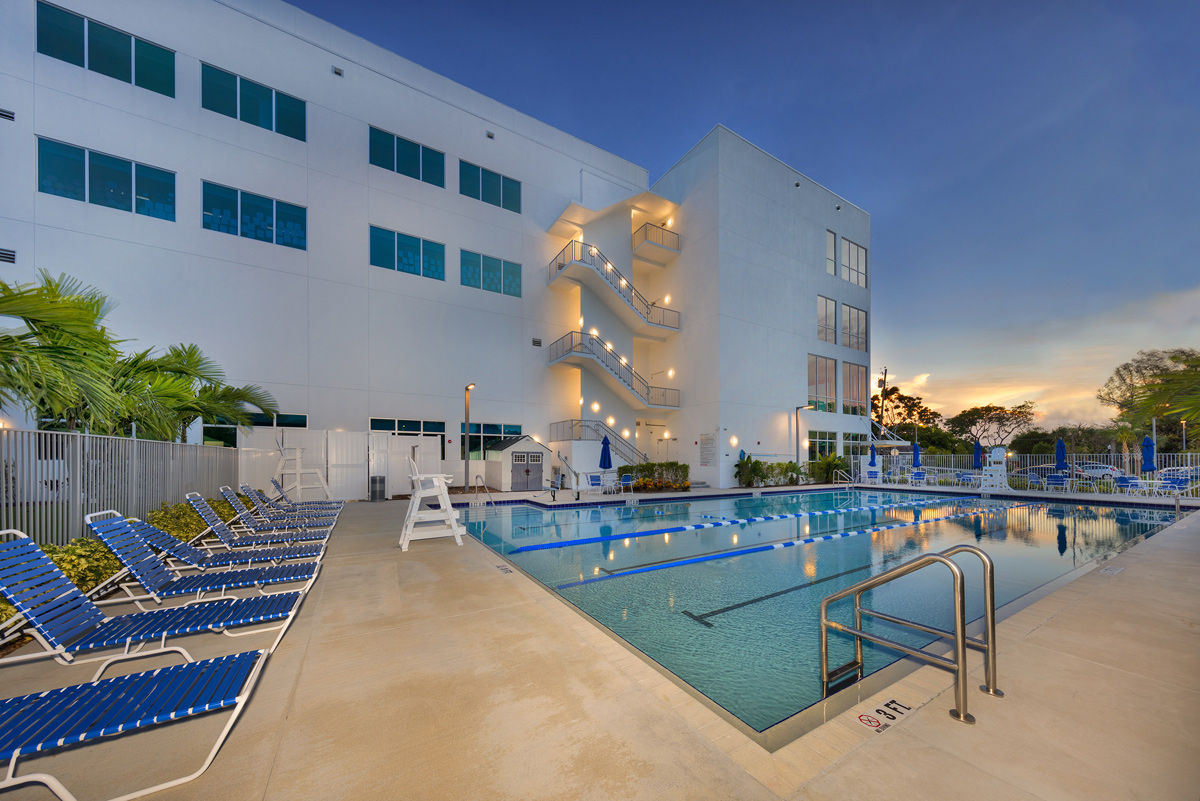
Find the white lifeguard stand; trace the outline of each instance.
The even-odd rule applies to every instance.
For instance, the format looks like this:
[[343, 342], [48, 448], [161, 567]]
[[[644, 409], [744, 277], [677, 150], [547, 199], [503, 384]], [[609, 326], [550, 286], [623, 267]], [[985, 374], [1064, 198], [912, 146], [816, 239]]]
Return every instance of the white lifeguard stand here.
[[[400, 541], [401, 550], [407, 552], [411, 540], [453, 536], [458, 545], [462, 546], [462, 526], [458, 523], [459, 512], [451, 507], [448, 491], [448, 483], [454, 476], [441, 474], [420, 474], [415, 462], [410, 457], [412, 491]], [[438, 509], [420, 508], [425, 499], [436, 499], [439, 505]]]
[[[313, 499], [306, 497], [303, 491], [307, 489], [321, 489], [326, 500], [332, 498], [328, 485], [320, 470], [314, 467], [304, 467], [302, 461], [304, 448], [296, 447], [286, 447], [277, 439], [277, 447], [280, 453], [280, 457], [277, 467], [280, 483], [283, 487], [284, 493], [295, 492], [295, 498], [300, 501]], [[314, 479], [316, 483], [305, 483], [306, 476]]]
[[1005, 490], [1010, 489], [1007, 481], [1006, 458], [1005, 447], [996, 447], [989, 452], [987, 462], [982, 471], [981, 480], [979, 489], [984, 490], [990, 489]]

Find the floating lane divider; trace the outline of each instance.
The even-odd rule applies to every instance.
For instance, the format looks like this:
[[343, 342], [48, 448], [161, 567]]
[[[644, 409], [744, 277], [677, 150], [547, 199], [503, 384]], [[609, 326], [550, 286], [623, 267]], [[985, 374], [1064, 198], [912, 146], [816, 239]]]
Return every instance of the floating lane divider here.
[[908, 507], [917, 507], [953, 503], [969, 500], [982, 500], [976, 496], [959, 497], [860, 507], [846, 508], [727, 520], [718, 520], [714, 522], [688, 525], [644, 531], [559, 541], [523, 546], [508, 552], [512, 554], [540, 550], [553, 549], [618, 540], [638, 538], [663, 534], [669, 534], [743, 524], [860, 512], [880, 511]]
[[[775, 550], [818, 542], [898, 529], [936, 522], [958, 519], [987, 513], [988, 510], [978, 510], [924, 520], [894, 524], [782, 542], [696, 557], [612, 573], [557, 585], [556, 589], [561, 590], [627, 576], [761, 552]], [[997, 507], [992, 511], [1006, 510], [1013, 507]], [[694, 527], [686, 527], [681, 530], [688, 530]]]

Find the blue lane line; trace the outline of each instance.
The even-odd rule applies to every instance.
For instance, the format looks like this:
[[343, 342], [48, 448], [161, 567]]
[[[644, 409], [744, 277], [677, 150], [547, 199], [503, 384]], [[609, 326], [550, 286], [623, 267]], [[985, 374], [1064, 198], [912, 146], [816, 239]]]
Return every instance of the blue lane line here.
[[945, 521], [984, 514], [983, 510], [976, 510], [969, 512], [918, 521], [901, 523], [827, 535], [766, 545], [691, 558], [669, 563], [644, 567], [589, 578], [557, 585], [556, 589], [565, 589], [632, 575], [732, 557], [830, 540], [921, 525], [927, 523]]
[[522, 546], [506, 553], [512, 554], [538, 550], [551, 549], [664, 534], [676, 533], [750, 523], [849, 513], [854, 512], [880, 511], [905, 507], [913, 507], [951, 503], [967, 500], [979, 500], [978, 496], [962, 496], [952, 498], [881, 505], [807, 512], [720, 521], [715, 522], [680, 526], [653, 530], [575, 539]]

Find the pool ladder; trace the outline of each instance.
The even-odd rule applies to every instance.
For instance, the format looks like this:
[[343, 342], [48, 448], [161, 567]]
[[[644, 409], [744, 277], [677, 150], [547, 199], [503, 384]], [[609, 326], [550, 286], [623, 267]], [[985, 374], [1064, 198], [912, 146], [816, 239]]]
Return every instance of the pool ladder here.
[[[994, 563], [985, 551], [973, 546], [961, 545], [937, 553], [927, 554], [860, 582], [823, 599], [820, 605], [820, 643], [823, 692], [826, 696], [863, 677], [863, 639], [877, 643], [955, 673], [955, 708], [950, 710], [950, 717], [972, 725], [976, 720], [967, 712], [967, 647], [984, 652], [985, 682], [979, 690], [994, 697], [1004, 697], [996, 685]], [[945, 631], [863, 607], [861, 601], [863, 593], [933, 564], [944, 564], [952, 573], [954, 584], [954, 631]], [[960, 553], [973, 553], [980, 559], [984, 570], [985, 620], [982, 640], [966, 635], [964, 573], [949, 557]], [[863, 631], [863, 615], [954, 641], [953, 659], [916, 648], [911, 648], [894, 640]], [[828, 633], [830, 629], [852, 635], [855, 641], [855, 658], [845, 664], [831, 670], [829, 666]], [[828, 605], [852, 595], [854, 599], [854, 627], [828, 619]]]

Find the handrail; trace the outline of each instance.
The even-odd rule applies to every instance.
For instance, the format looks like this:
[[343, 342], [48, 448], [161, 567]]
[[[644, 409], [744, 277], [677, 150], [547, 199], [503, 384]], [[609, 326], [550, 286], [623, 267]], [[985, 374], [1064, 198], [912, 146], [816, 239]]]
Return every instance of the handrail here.
[[679, 407], [679, 389], [669, 388], [651, 387], [645, 379], [626, 363], [622, 363], [620, 358], [598, 337], [581, 332], [571, 331], [551, 344], [549, 348], [548, 359], [552, 363], [573, 353], [588, 355], [600, 363], [648, 405]]
[[833, 472], [833, 483], [854, 483], [854, 480], [850, 473], [844, 470], [838, 469]]
[[[862, 643], [864, 639], [893, 649], [955, 673], [955, 708], [950, 710], [951, 717], [966, 723], [974, 723], [976, 719], [967, 712], [967, 672], [966, 649], [970, 647], [984, 652], [985, 661], [985, 684], [979, 687], [983, 692], [996, 697], [1003, 697], [1003, 693], [996, 686], [994, 563], [986, 552], [974, 546], [961, 545], [949, 548], [939, 553], [927, 554], [850, 586], [823, 599], [820, 605], [820, 642], [822, 683], [826, 693], [831, 684], [854, 671], [861, 677], [863, 666]], [[954, 580], [954, 632], [949, 632], [862, 607], [861, 602], [863, 593], [932, 564], [943, 564], [950, 570]], [[984, 570], [984, 632], [982, 640], [966, 636], [964, 575], [961, 568], [948, 557], [959, 553], [973, 553], [982, 561]], [[954, 660], [906, 646], [894, 640], [861, 630], [863, 614], [888, 622], [954, 640]], [[833, 629], [853, 636], [855, 640], [855, 659], [831, 671], [828, 664], [828, 629]], [[854, 595], [854, 626], [850, 627], [828, 618], [829, 604]]]
[[652, 223], [647, 222], [632, 234], [632, 246], [635, 250], [640, 244], [648, 241], [652, 243], [672, 250], [679, 251], [679, 234]]
[[574, 469], [567, 458], [559, 451], [556, 451], [556, 455], [566, 468], [572, 478], [572, 489], [575, 494], [575, 499], [579, 501], [579, 474]]
[[629, 464], [640, 464], [648, 461], [648, 456], [632, 445], [628, 440], [602, 421], [575, 419], [550, 423], [549, 441], [601, 441], [605, 435], [610, 436], [610, 446], [614, 453]]
[[487, 495], [490, 503], [494, 506], [496, 505], [494, 499], [491, 495], [490, 490], [484, 482], [482, 476], [476, 475], [473, 483], [473, 487], [475, 491], [475, 501], [478, 503], [479, 487], [482, 486]]
[[626, 277], [593, 245], [586, 244], [577, 240], [571, 240], [548, 266], [548, 282], [553, 280], [565, 266], [573, 261], [587, 266], [606, 281], [615, 292], [621, 297], [648, 323], [676, 329], [680, 329], [680, 315], [678, 311], [659, 306], [654, 302], [647, 300], [645, 296], [633, 287], [632, 282]]

